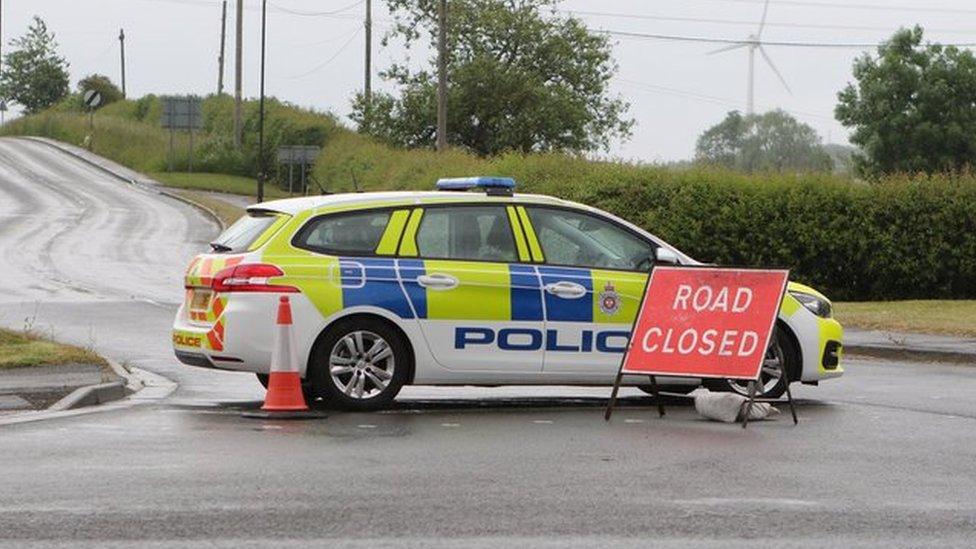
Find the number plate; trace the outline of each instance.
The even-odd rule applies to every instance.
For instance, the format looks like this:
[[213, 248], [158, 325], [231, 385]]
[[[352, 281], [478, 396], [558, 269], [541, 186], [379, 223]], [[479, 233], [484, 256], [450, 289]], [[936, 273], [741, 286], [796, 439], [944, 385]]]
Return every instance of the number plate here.
[[197, 289], [192, 291], [192, 296], [190, 302], [190, 310], [196, 312], [206, 312], [209, 308], [210, 300], [213, 293], [209, 290], [203, 290]]

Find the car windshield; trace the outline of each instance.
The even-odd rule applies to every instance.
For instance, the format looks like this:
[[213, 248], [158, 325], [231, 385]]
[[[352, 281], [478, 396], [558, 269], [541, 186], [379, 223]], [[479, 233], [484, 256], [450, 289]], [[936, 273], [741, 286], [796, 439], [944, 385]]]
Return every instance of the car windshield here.
[[239, 219], [222, 233], [218, 238], [211, 243], [212, 250], [219, 253], [237, 253], [245, 251], [273, 224], [280, 214], [264, 211], [250, 211]]

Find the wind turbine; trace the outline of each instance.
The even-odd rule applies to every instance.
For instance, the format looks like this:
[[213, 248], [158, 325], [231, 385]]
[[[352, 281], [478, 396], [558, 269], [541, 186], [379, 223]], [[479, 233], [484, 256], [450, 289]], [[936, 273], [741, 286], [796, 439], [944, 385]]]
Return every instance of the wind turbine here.
[[758, 51], [788, 92], [792, 94], [792, 91], [782, 75], [777, 68], [761, 43], [761, 37], [766, 21], [770, 0], [766, 0], [761, 20], [757, 32], [750, 35], [743, 41], [709, 52], [708, 55], [744, 48], [748, 48], [749, 59], [748, 66], [747, 109], [747, 115], [754, 115], [755, 75], [755, 55]]

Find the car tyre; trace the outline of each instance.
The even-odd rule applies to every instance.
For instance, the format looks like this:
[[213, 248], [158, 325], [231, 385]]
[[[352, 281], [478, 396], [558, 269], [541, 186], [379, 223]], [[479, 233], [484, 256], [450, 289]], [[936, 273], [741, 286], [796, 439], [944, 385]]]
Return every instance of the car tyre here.
[[310, 363], [308, 377], [310, 392], [314, 397], [321, 398], [328, 407], [351, 411], [370, 411], [385, 408], [392, 402], [404, 384], [408, 381], [413, 359], [401, 333], [382, 319], [367, 317], [352, 317], [338, 321], [330, 327], [317, 344]]
[[[781, 397], [786, 391], [787, 385], [794, 376], [800, 369], [800, 356], [798, 348], [784, 328], [777, 326], [774, 332], [774, 336], [764, 358], [764, 362], [760, 378], [761, 383], [757, 387], [756, 398], [773, 399]], [[726, 379], [717, 381], [718, 389], [737, 393], [748, 397], [748, 381]]]

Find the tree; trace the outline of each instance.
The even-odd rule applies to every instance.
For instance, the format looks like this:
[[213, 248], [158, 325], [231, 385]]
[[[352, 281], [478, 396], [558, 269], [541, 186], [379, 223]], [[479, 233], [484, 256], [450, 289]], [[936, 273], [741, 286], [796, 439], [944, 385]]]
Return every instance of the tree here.
[[11, 41], [10, 45], [15, 49], [4, 56], [4, 69], [0, 82], [0, 95], [22, 105], [27, 113], [35, 113], [53, 105], [64, 98], [69, 92], [68, 62], [57, 53], [57, 45], [54, 34], [48, 30], [43, 20], [35, 16], [26, 34]]
[[91, 74], [78, 82], [78, 91], [83, 94], [85, 91], [92, 90], [99, 92], [102, 98], [99, 108], [109, 104], [123, 99], [124, 97], [120, 89], [106, 76], [98, 74]]
[[[616, 70], [607, 36], [591, 33], [579, 19], [557, 15], [554, 8], [561, 0], [453, 0], [449, 1], [448, 64], [448, 136], [450, 144], [463, 146], [483, 156], [508, 151], [588, 151], [607, 148], [612, 138], [629, 136], [633, 122], [624, 117], [629, 105], [608, 93], [608, 82]], [[435, 54], [427, 69], [412, 70], [404, 64], [395, 64], [380, 75], [400, 87], [398, 96], [375, 92], [369, 106], [361, 94], [354, 99], [352, 116], [362, 131], [399, 146], [432, 147], [436, 139], [436, 97], [437, 79]], [[402, 40], [409, 49], [425, 36], [436, 53], [438, 0], [387, 0], [396, 23], [383, 41]]]
[[821, 145], [821, 141], [814, 129], [780, 110], [744, 116], [737, 111], [730, 112], [723, 121], [707, 130], [699, 137], [696, 148], [696, 161], [717, 165], [748, 172], [772, 170], [779, 171], [828, 171], [832, 169], [833, 161]]
[[937, 44], [922, 44], [923, 30], [917, 26], [913, 30], [901, 29], [887, 42], [878, 47], [876, 58], [866, 53], [855, 61], [852, 72], [857, 84], [849, 83], [838, 95], [839, 103], [835, 110], [836, 117], [843, 125], [854, 129], [849, 141], [860, 146], [864, 153], [855, 158], [857, 168], [867, 176], [896, 172], [936, 172], [961, 170], [972, 166], [976, 160], [976, 58], [970, 51]]

